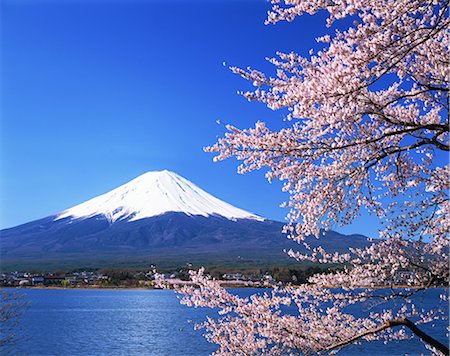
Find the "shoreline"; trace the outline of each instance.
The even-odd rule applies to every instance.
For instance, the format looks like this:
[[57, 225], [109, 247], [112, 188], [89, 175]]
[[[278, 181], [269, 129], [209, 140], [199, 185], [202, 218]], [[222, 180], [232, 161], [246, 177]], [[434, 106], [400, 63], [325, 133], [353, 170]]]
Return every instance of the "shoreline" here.
[[[142, 287], [114, 286], [110, 286], [104, 287], [96, 285], [94, 286], [75, 286], [71, 287], [53, 286], [0, 286], [0, 289], [17, 289], [24, 290], [28, 289], [51, 290], [165, 290], [161, 288], [156, 288], [152, 286]], [[234, 289], [246, 289], [250, 288], [263, 289], [271, 288], [274, 286], [254, 285], [248, 285], [228, 283], [224, 283], [223, 287], [227, 289], [233, 288]], [[354, 288], [356, 289], [418, 289], [423, 287], [417, 286], [397, 285], [399, 286], [382, 286], [370, 287], [364, 286]], [[449, 289], [449, 286], [433, 286], [426, 289]], [[174, 290], [171, 287], [170, 290]]]
[[106, 287], [96, 286], [89, 287], [89, 286], [72, 287], [52, 286], [1, 286], [0, 289], [18, 289], [22, 290], [30, 289], [53, 290], [110, 290], [155, 290], [159, 288], [147, 287], [125, 287], [127, 286], [122, 287], [118, 286], [116, 287], [110, 286]]

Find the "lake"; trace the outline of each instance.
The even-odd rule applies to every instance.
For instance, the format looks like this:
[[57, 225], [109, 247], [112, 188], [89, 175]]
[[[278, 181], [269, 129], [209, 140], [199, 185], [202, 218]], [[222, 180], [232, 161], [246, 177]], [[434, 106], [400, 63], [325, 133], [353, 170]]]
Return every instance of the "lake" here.
[[[26, 299], [30, 301], [30, 307], [20, 319], [20, 340], [13, 348], [8, 350], [8, 354], [29, 355], [147, 355], [207, 355], [216, 350], [216, 346], [207, 342], [202, 336], [203, 330], [193, 331], [193, 322], [200, 322], [208, 315], [215, 315], [212, 310], [189, 308], [180, 304], [174, 292], [169, 290], [124, 290], [62, 289], [29, 289], [23, 291], [27, 294]], [[378, 355], [409, 355], [430, 354], [419, 340], [415, 339], [385, 345], [380, 342], [352, 346], [339, 353], [339, 355], [359, 355], [363, 354]], [[429, 290], [425, 297], [421, 297], [420, 303], [425, 307], [436, 305], [439, 300], [439, 290]], [[435, 329], [431, 334], [442, 341], [448, 342], [445, 334], [446, 322], [439, 322], [440, 335]], [[262, 291], [256, 289], [240, 289], [232, 291], [243, 296]], [[423, 325], [423, 329], [428, 331], [431, 325]]]

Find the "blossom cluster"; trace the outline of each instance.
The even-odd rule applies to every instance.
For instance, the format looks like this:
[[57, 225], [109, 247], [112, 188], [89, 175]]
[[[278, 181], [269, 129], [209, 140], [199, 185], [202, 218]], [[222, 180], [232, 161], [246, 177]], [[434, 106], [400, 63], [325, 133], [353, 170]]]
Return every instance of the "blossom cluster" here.
[[[224, 317], [217, 321], [210, 318], [204, 325], [209, 340], [218, 344], [220, 354], [279, 354], [301, 350], [304, 354], [335, 350], [358, 340], [395, 339], [406, 337], [405, 329], [392, 328], [401, 324], [414, 331], [411, 320], [417, 323], [429, 321], [438, 316], [423, 311], [410, 300], [411, 295], [448, 281], [449, 271], [450, 186], [448, 93], [449, 61], [448, 0], [297, 0], [274, 1], [266, 23], [291, 21], [305, 13], [313, 15], [323, 10], [328, 13], [327, 26], [333, 27], [337, 21], [354, 21], [346, 30], [336, 30], [333, 36], [326, 35], [318, 39], [325, 48], [305, 58], [295, 53], [280, 53], [269, 61], [276, 67], [276, 76], [269, 76], [255, 69], [230, 68], [254, 84], [255, 90], [242, 93], [247, 99], [263, 102], [272, 110], [288, 109], [288, 126], [280, 130], [271, 130], [265, 122], [257, 122], [254, 128], [242, 129], [229, 125], [228, 132], [206, 151], [216, 153], [215, 161], [234, 157], [243, 162], [237, 170], [241, 173], [267, 168], [267, 179], [280, 179], [289, 195], [286, 232], [288, 237], [307, 247], [308, 253], [288, 252], [293, 258], [321, 263], [339, 263], [345, 266], [342, 270], [315, 276], [303, 287], [274, 289], [271, 293], [241, 299], [227, 292], [215, 281], [208, 279], [201, 271], [192, 273], [192, 279], [200, 288], [186, 287], [179, 290], [185, 296], [183, 301], [189, 305], [219, 308]], [[323, 231], [335, 226], [348, 224], [360, 215], [364, 208], [384, 222], [377, 240], [365, 249], [350, 249], [346, 254], [331, 253], [321, 248], [312, 249], [303, 242], [310, 234], [322, 239]], [[347, 307], [370, 299], [382, 302], [398, 298], [404, 306], [396, 311], [388, 309], [358, 319], [346, 311]], [[394, 276], [403, 271], [410, 272], [407, 284], [414, 289], [401, 293], [395, 290], [381, 298], [374, 286], [394, 284]], [[281, 312], [285, 306], [296, 306], [296, 315]], [[443, 351], [429, 340], [425, 340], [433, 350]]]

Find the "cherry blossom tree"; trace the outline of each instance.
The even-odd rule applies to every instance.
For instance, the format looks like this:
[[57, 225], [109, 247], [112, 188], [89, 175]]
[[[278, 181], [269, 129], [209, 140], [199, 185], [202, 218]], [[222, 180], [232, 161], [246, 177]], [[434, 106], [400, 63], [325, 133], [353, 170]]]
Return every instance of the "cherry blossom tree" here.
[[[284, 20], [291, 21], [304, 14], [327, 13], [327, 25], [335, 35], [318, 38], [323, 48], [305, 58], [295, 53], [279, 53], [269, 60], [276, 70], [272, 77], [254, 69], [231, 68], [234, 72], [253, 83], [255, 89], [242, 94], [248, 99], [265, 103], [272, 110], [288, 110], [285, 128], [271, 131], [269, 123], [257, 122], [254, 128], [241, 129], [228, 125], [228, 132], [206, 151], [216, 153], [216, 162], [233, 157], [243, 161], [237, 170], [242, 173], [265, 168], [268, 180], [280, 179], [289, 194], [287, 236], [308, 248], [306, 254], [290, 250], [289, 255], [300, 261], [343, 264], [343, 270], [315, 275], [301, 287], [276, 287], [270, 292], [243, 299], [228, 292], [201, 270], [190, 274], [197, 286], [179, 288], [185, 304], [219, 308], [221, 317], [217, 320], [210, 318], [203, 324], [208, 340], [219, 345], [218, 354], [270, 354], [335, 352], [352, 343], [379, 340], [388, 341], [418, 336], [432, 352], [448, 354], [448, 347], [422, 331], [420, 324], [447, 316], [439, 314], [439, 308], [425, 311], [414, 303], [414, 296], [434, 286], [446, 284], [449, 276], [449, 167], [448, 162], [449, 138], [448, 93], [449, 63], [448, 0], [284, 0], [274, 0], [266, 22], [271, 25]], [[323, 232], [332, 227], [351, 223], [365, 208], [384, 223], [379, 239], [364, 249], [349, 249], [348, 253], [331, 253], [320, 247], [312, 249], [305, 242], [305, 237], [313, 235], [319, 239], [325, 238]], [[369, 309], [364, 317], [357, 317], [348, 310], [363, 303], [375, 303], [377, 308]], [[407, 289], [393, 288], [402, 272], [406, 277]], [[347, 25], [345, 30], [335, 30], [336, 24]], [[446, 304], [446, 291], [441, 297]], [[383, 290], [376, 286], [392, 287]]]

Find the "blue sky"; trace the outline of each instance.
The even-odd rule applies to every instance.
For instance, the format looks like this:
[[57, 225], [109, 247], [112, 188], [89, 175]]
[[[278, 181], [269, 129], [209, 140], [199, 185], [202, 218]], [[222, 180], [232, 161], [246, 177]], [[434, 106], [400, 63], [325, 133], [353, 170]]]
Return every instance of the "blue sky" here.
[[[272, 70], [263, 58], [274, 55], [276, 51], [295, 51], [306, 55], [310, 48], [316, 46], [314, 38], [325, 33], [324, 18], [307, 16], [292, 24], [263, 25], [270, 4], [264, 0], [147, 1], [3, 0], [2, 8], [1, 214], [0, 228], [9, 227], [50, 215], [110, 190], [147, 171], [167, 169], [177, 172], [212, 194], [234, 205], [270, 218], [283, 221], [287, 211], [278, 207], [286, 197], [280, 190], [280, 183], [267, 184], [262, 171], [243, 176], [236, 173], [236, 160], [213, 164], [211, 154], [204, 153], [202, 147], [214, 143], [224, 132], [224, 127], [215, 122], [230, 123], [243, 128], [251, 126], [258, 120], [279, 123], [284, 113], [271, 111], [259, 103], [249, 103], [236, 92], [249, 88], [250, 83], [233, 74], [223, 64]], [[338, 231], [376, 235], [376, 225], [365, 217], [349, 227]]]

